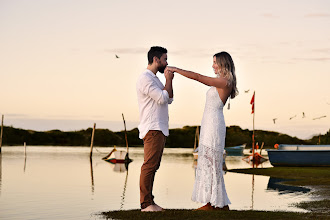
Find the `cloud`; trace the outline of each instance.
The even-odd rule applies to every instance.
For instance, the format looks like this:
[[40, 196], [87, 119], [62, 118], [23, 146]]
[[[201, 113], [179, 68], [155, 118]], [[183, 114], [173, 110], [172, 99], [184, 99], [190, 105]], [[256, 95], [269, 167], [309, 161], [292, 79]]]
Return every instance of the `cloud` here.
[[267, 18], [277, 18], [280, 17], [273, 14], [269, 13], [268, 13], [264, 13], [260, 15]]
[[320, 62], [326, 61], [330, 61], [330, 58], [326, 57], [321, 57], [317, 58], [293, 58], [293, 60], [298, 61], [322, 61]]
[[[172, 55], [188, 55], [193, 56], [202, 57], [206, 55], [208, 56], [210, 55], [210, 51], [213, 51], [209, 49], [189, 49], [191, 50], [182, 49], [172, 50], [168, 48], [168, 53]], [[126, 54], [147, 54], [150, 48], [149, 47], [147, 48], [118, 48], [108, 49], [104, 49], [104, 52], [108, 53], [119, 54], [117, 55]], [[214, 54], [212, 53], [211, 53], [212, 56]]]
[[330, 14], [328, 13], [309, 13], [311, 14], [307, 14], [303, 17], [309, 18], [324, 17], [330, 17]]
[[105, 49], [104, 51], [108, 53], [125, 54], [146, 54], [148, 52], [149, 48], [116, 48], [112, 49]]
[[6, 117], [15, 118], [28, 118], [29, 116], [25, 114], [4, 114], [4, 118], [6, 119]]
[[330, 48], [323, 48], [319, 49], [314, 49], [313, 52], [324, 53], [325, 53], [329, 54], [330, 52]]

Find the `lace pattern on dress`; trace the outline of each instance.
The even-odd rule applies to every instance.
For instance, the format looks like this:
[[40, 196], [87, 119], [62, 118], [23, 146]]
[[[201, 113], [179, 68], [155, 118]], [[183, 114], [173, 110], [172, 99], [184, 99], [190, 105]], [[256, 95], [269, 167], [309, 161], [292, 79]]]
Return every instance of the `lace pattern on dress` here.
[[200, 138], [195, 182], [192, 196], [192, 200], [197, 202], [204, 203], [210, 202], [212, 206], [223, 207], [229, 204], [231, 204], [226, 192], [223, 174], [223, 155], [225, 143], [226, 129], [223, 113], [223, 104], [215, 87], [212, 87], [208, 90], [205, 108], [202, 121]]

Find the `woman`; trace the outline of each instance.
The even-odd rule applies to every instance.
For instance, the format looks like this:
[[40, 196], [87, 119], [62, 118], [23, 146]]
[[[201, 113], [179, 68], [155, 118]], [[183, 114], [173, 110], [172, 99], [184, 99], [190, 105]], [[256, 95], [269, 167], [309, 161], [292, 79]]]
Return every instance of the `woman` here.
[[215, 78], [206, 76], [193, 72], [184, 70], [174, 67], [167, 67], [168, 71], [176, 72], [188, 78], [195, 80], [211, 87], [207, 92], [206, 97], [206, 102], [201, 127], [201, 131], [199, 145], [198, 159], [195, 182], [192, 196], [192, 200], [201, 203], [205, 203], [207, 204], [196, 210], [229, 210], [228, 206], [230, 202], [226, 192], [223, 175], [223, 171], [222, 167], [223, 163], [223, 155], [225, 143], [226, 127], [223, 112], [223, 108], [228, 98], [234, 98], [238, 93], [236, 83], [235, 67], [231, 56], [226, 52], [221, 52], [214, 55], [212, 67], [216, 76]]

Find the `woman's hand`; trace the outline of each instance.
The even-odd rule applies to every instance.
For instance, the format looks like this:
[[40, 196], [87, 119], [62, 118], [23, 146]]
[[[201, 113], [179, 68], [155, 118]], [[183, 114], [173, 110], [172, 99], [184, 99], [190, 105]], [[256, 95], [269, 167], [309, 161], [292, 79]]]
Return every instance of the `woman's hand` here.
[[177, 71], [175, 70], [178, 68], [175, 68], [177, 67], [167, 66], [165, 70], [166, 71], [167, 70], [173, 72], [173, 73]]

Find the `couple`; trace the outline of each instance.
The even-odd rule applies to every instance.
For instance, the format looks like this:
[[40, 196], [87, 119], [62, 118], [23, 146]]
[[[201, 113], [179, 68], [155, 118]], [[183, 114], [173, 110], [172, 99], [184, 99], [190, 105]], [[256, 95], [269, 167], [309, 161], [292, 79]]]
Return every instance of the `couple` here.
[[[236, 79], [234, 63], [230, 55], [225, 52], [218, 53], [213, 56], [213, 67], [216, 77], [209, 77], [194, 72], [188, 71], [174, 67], [167, 66], [167, 49], [160, 47], [151, 47], [148, 53], [148, 65], [146, 70], [139, 76], [136, 86], [140, 115], [139, 134], [139, 138], [143, 139], [144, 147], [144, 162], [141, 168], [140, 183], [140, 197], [141, 211], [162, 211], [163, 209], [154, 202], [154, 197], [152, 194], [153, 185], [155, 174], [159, 167], [165, 144], [166, 138], [169, 134], [168, 121], [168, 104], [173, 103], [173, 93], [172, 82], [175, 72], [211, 87], [207, 92], [205, 108], [201, 125], [198, 158], [195, 183], [192, 196], [192, 200], [198, 202], [207, 204], [197, 210], [229, 210], [230, 201], [227, 195], [224, 182], [222, 166], [226, 132], [226, 127], [223, 112], [223, 108], [228, 98], [234, 98], [238, 93], [236, 86]], [[156, 75], [158, 71], [165, 74], [166, 82], [165, 87], [160, 81]]]

